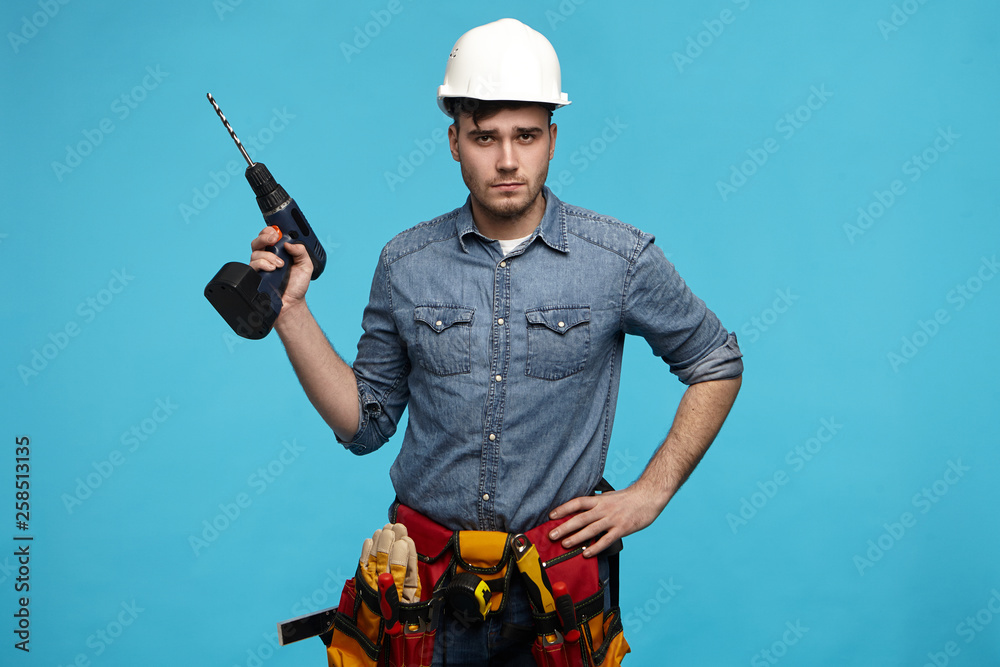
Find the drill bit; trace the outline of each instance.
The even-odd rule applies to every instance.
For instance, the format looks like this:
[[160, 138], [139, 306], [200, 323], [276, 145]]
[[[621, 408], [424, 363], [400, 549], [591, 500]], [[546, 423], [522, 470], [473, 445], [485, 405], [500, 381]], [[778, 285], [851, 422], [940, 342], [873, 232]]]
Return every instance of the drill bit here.
[[240, 151], [250, 167], [253, 167], [255, 163], [251, 159], [221, 110], [219, 106], [210, 93], [206, 95], [226, 128], [238, 147]]

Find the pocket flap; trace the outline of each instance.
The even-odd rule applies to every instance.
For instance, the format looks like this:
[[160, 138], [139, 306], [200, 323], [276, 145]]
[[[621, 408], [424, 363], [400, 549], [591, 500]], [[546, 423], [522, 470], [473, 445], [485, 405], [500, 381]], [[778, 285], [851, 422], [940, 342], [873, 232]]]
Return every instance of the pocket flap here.
[[436, 331], [440, 332], [455, 324], [472, 322], [473, 309], [459, 306], [417, 306], [414, 310], [414, 320], [423, 322]]
[[507, 562], [509, 558], [509, 537], [507, 533], [491, 531], [458, 531], [458, 550], [462, 565], [467, 569], [475, 571], [489, 571], [496, 574]]
[[531, 324], [544, 326], [555, 332], [562, 334], [576, 325], [590, 321], [590, 308], [585, 306], [575, 307], [558, 307], [534, 309], [526, 311], [527, 321]]

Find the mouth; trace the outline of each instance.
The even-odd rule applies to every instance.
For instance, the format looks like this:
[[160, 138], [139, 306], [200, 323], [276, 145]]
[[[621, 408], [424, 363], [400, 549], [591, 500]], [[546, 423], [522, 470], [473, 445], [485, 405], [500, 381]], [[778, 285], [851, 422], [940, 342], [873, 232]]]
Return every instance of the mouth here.
[[495, 183], [490, 186], [491, 188], [496, 189], [501, 192], [508, 192], [513, 191], [521, 187], [526, 184], [519, 182], [501, 182], [499, 183]]

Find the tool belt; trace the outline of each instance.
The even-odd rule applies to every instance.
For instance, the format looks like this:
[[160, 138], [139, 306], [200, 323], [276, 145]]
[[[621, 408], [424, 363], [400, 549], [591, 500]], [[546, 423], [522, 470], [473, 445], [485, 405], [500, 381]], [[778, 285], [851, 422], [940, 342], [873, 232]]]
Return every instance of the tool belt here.
[[[551, 521], [519, 535], [488, 531], [452, 531], [407, 506], [396, 503], [390, 513], [390, 521], [404, 524], [417, 549], [421, 599], [417, 602], [393, 601], [390, 619], [379, 592], [368, 584], [360, 569], [346, 583], [330, 629], [320, 635], [326, 645], [329, 667], [430, 667], [433, 656], [435, 637], [442, 612], [486, 618], [503, 613], [511, 576], [521, 576], [527, 585], [534, 623], [532, 653], [540, 667], [617, 667], [630, 648], [624, 638], [617, 599], [610, 610], [604, 610], [605, 584], [600, 580], [597, 558], [583, 558], [582, 546], [569, 551], [547, 537], [549, 532], [567, 518]], [[560, 611], [555, 611], [552, 586], [557, 581], [556, 589], [567, 594], [560, 598]]]

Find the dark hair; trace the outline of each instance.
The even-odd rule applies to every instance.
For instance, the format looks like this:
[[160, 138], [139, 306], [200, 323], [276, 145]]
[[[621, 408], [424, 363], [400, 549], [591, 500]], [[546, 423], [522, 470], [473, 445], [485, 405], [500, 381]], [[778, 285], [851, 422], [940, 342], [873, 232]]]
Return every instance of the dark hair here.
[[531, 106], [540, 106], [548, 112], [548, 121], [551, 125], [552, 112], [555, 108], [555, 104], [524, 101], [496, 100], [482, 100], [464, 97], [446, 98], [445, 107], [448, 113], [453, 119], [453, 123], [458, 130], [459, 118], [464, 115], [470, 115], [474, 125], [478, 127], [480, 121], [488, 119], [507, 109], [518, 109]]

